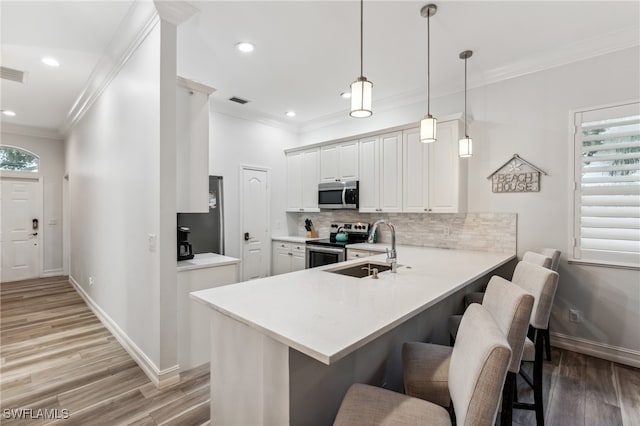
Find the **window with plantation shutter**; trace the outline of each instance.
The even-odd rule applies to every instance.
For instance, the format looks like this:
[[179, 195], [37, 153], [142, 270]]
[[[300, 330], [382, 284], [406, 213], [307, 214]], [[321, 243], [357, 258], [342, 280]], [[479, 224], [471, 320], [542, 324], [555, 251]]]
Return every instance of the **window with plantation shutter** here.
[[640, 266], [640, 103], [633, 102], [621, 105], [577, 111], [574, 115], [575, 133], [574, 258], [581, 261], [626, 266]]

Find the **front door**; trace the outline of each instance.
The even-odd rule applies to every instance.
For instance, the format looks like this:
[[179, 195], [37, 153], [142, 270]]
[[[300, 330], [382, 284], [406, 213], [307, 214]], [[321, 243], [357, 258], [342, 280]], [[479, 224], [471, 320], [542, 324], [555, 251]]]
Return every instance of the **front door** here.
[[268, 253], [270, 228], [269, 223], [269, 213], [270, 209], [268, 191], [268, 171], [263, 169], [257, 169], [242, 167], [242, 220], [243, 256], [242, 260], [243, 280], [248, 280], [266, 277], [268, 273], [269, 258]]
[[0, 281], [7, 282], [34, 278], [39, 277], [40, 263], [39, 237], [40, 229], [40, 183], [36, 180], [13, 178], [3, 178], [0, 182], [0, 232], [1, 262]]

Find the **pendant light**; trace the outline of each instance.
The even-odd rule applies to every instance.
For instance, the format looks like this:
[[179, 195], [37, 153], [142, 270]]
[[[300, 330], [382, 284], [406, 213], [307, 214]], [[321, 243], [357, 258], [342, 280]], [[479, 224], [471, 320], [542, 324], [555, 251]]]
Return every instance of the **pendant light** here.
[[437, 6], [434, 4], [429, 4], [422, 7], [420, 12], [422, 17], [427, 18], [427, 113], [420, 123], [420, 141], [423, 143], [431, 143], [436, 141], [436, 133], [437, 119], [430, 114], [430, 17], [434, 15], [437, 11]]
[[467, 115], [467, 59], [471, 57], [473, 53], [471, 50], [465, 50], [459, 54], [459, 58], [464, 60], [465, 66], [465, 74], [464, 97], [464, 138], [459, 139], [459, 157], [472, 157], [472, 138], [468, 136]]
[[373, 85], [363, 74], [363, 0], [360, 0], [360, 75], [351, 85], [351, 104], [350, 117], [365, 118], [372, 115], [372, 89]]

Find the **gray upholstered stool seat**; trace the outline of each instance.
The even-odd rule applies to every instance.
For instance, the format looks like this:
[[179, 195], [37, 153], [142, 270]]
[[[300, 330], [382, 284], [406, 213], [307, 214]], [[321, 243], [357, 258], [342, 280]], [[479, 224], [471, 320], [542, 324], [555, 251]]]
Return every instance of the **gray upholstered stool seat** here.
[[354, 384], [347, 391], [334, 425], [386, 425], [391, 426], [410, 425], [414, 426], [426, 425], [450, 426], [451, 422], [449, 414], [446, 409], [423, 400], [411, 397], [395, 392], [363, 384]]

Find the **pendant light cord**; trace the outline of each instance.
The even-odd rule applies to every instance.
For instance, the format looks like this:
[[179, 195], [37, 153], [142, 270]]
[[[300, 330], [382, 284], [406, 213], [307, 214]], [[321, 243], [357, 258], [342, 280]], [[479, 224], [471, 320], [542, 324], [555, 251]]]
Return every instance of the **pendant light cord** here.
[[427, 115], [430, 116], [430, 14], [428, 11], [427, 20]]
[[469, 139], [468, 138], [467, 117], [467, 59], [465, 56], [464, 62], [465, 66], [465, 70], [464, 74], [465, 76], [464, 97], [464, 105], [465, 103], [464, 110], [465, 108], [464, 115], [465, 134], [465, 138]]
[[363, 1], [365, 0], [361, 0], [360, 15], [360, 51], [361, 67], [361, 71], [360, 76], [363, 76]]

